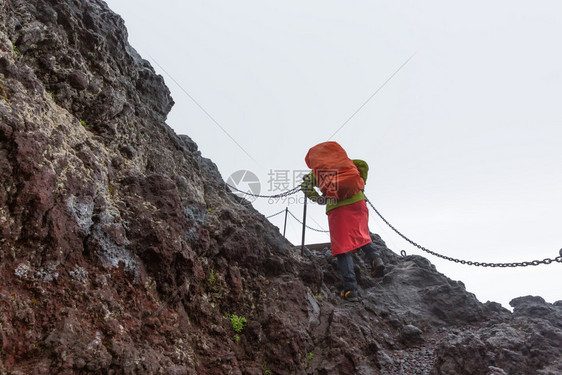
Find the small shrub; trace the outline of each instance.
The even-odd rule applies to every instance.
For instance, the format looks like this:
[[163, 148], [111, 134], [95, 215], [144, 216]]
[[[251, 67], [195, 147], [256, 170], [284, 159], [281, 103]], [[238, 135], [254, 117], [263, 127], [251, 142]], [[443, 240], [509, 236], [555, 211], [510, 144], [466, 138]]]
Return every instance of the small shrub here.
[[230, 318], [234, 331], [238, 333], [241, 333], [244, 327], [244, 322], [245, 324], [247, 320], [243, 317], [240, 317], [234, 314], [233, 313], [230, 317]]
[[8, 93], [5, 90], [1, 84], [0, 87], [0, 97], [6, 101], [6, 102], [10, 102], [9, 101]]
[[209, 284], [213, 285], [217, 283], [216, 276], [216, 274], [214, 270], [212, 269], [211, 268], [210, 273], [208, 280]]
[[216, 293], [220, 292], [221, 288], [218, 278], [218, 273], [211, 269], [210, 274], [207, 280], [208, 285], [210, 290], [212, 293]]

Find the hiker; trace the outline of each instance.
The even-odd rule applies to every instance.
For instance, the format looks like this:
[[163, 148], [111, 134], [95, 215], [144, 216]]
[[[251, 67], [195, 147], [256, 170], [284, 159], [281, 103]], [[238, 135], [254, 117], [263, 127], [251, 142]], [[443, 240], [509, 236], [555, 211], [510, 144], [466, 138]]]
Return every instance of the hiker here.
[[[350, 160], [344, 149], [336, 142], [323, 142], [311, 148], [305, 158], [308, 167], [313, 170], [304, 179], [301, 189], [311, 201], [325, 205], [329, 225], [332, 255], [336, 257], [338, 266], [342, 276], [343, 284], [343, 289], [340, 294], [344, 299], [351, 301], [358, 301], [357, 285], [352, 254], [361, 248], [372, 269], [371, 274], [376, 277], [384, 276], [384, 264], [377, 249], [371, 239], [368, 227], [368, 211], [363, 190], [368, 175], [368, 165], [364, 160]], [[314, 187], [318, 187], [322, 193], [321, 196]]]

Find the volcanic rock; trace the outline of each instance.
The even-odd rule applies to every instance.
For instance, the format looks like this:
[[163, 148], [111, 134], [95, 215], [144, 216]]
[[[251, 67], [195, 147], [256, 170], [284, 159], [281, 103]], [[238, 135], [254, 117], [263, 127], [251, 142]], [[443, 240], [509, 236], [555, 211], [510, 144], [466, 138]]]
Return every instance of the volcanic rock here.
[[0, 0], [0, 280], [0, 374], [263, 374], [560, 374], [562, 370], [562, 302], [551, 304], [538, 297], [522, 297], [512, 301], [513, 313], [492, 302], [482, 304], [460, 283], [440, 274], [428, 260], [419, 256], [400, 257], [390, 250], [377, 234], [372, 236], [388, 267], [383, 279], [372, 279], [360, 257], [355, 258], [362, 302], [349, 304], [338, 297], [340, 278], [330, 250], [308, 250], [303, 257], [258, 211], [224, 188], [224, 181], [213, 162], [203, 157], [189, 136], [177, 136], [164, 120], [174, 103], [162, 77], [128, 44], [124, 21], [99, 0]]

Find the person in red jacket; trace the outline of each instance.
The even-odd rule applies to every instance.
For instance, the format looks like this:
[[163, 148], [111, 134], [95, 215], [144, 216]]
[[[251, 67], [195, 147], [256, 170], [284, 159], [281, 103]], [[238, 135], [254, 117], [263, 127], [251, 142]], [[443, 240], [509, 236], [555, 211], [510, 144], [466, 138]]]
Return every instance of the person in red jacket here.
[[[350, 160], [342, 147], [335, 142], [324, 142], [310, 149], [305, 159], [308, 166], [313, 170], [305, 177], [301, 188], [309, 199], [317, 203], [326, 205], [326, 212], [328, 216], [332, 254], [336, 258], [343, 282], [343, 289], [340, 294], [345, 299], [351, 301], [358, 301], [357, 285], [352, 254], [361, 249], [372, 268], [371, 274], [376, 277], [383, 277], [385, 267], [378, 250], [371, 240], [368, 224], [368, 210], [362, 189], [367, 178], [369, 168], [364, 160]], [[338, 191], [345, 191], [344, 195], [338, 196]], [[319, 187], [322, 195], [314, 188]], [[340, 178], [337, 176], [353, 176]]]

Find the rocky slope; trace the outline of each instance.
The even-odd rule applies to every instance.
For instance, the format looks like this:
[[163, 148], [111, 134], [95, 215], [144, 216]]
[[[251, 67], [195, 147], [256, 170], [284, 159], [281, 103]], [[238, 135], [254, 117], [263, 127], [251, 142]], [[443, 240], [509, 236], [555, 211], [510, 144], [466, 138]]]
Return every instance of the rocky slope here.
[[0, 0], [0, 331], [0, 374], [96, 373], [119, 374], [561, 374], [562, 370], [562, 301], [551, 305], [538, 297], [524, 297], [512, 300], [513, 314], [495, 303], [482, 304], [459, 283], [440, 274], [426, 259], [417, 256], [397, 257], [376, 234], [372, 236], [384, 255], [389, 272], [382, 280], [371, 279], [359, 257], [356, 264], [364, 299], [359, 303], [344, 303], [336, 296], [339, 277], [329, 250], [309, 251], [302, 257], [263, 216], [226, 190], [214, 163], [202, 157], [188, 136], [177, 136], [164, 122], [173, 102], [161, 76], [128, 45], [123, 21], [100, 0]]

